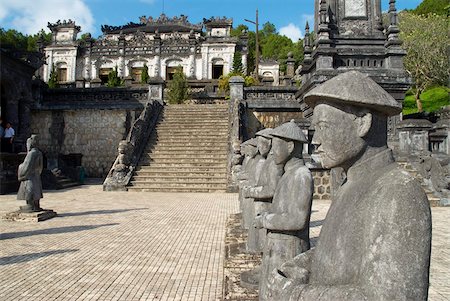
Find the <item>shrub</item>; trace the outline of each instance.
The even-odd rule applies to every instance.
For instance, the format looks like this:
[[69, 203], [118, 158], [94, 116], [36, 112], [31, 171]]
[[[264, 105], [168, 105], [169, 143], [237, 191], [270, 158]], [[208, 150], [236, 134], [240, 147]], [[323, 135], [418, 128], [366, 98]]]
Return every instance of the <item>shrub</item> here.
[[123, 85], [123, 81], [119, 78], [118, 73], [117, 66], [108, 74], [108, 78], [107, 87], [118, 87]]
[[141, 74], [141, 83], [144, 84], [148, 83], [150, 77], [148, 72], [148, 68], [147, 64], [144, 64], [144, 66], [143, 70]]
[[48, 87], [51, 89], [57, 88], [58, 87], [58, 83], [57, 74], [55, 66], [53, 66], [49, 76]]
[[169, 104], [180, 104], [184, 102], [189, 99], [189, 93], [188, 89], [189, 87], [187, 79], [181, 67], [178, 67], [174, 74], [173, 80], [169, 82], [168, 87], [168, 91], [167, 96]]

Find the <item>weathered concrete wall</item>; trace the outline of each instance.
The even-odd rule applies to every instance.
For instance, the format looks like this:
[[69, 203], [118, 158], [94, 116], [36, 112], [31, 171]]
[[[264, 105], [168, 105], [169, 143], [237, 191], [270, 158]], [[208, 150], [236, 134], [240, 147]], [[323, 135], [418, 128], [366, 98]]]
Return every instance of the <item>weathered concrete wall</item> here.
[[82, 163], [88, 177], [105, 177], [109, 171], [117, 155], [117, 147], [120, 141], [126, 137], [127, 130], [131, 123], [131, 116], [135, 114], [123, 109], [119, 110], [73, 110], [69, 111], [41, 110], [32, 112], [32, 132], [39, 135], [40, 147], [46, 156], [49, 157], [59, 154], [79, 153], [83, 154]]

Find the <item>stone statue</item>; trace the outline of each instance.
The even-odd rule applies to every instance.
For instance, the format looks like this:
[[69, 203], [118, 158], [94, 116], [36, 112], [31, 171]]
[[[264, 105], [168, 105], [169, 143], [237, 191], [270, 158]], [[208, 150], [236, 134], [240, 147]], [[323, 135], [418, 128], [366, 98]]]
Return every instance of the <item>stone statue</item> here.
[[303, 132], [292, 120], [274, 129], [272, 133], [272, 150], [275, 164], [284, 165], [284, 173], [279, 181], [273, 196], [272, 204], [268, 212], [264, 212], [255, 218], [254, 225], [258, 228], [266, 228], [267, 234], [261, 269], [261, 276], [259, 286], [260, 300], [269, 300], [268, 291], [268, 276], [275, 268], [292, 259], [297, 255], [310, 249], [309, 232], [309, 225], [313, 193], [313, 179], [310, 171], [305, 165], [303, 159], [303, 145], [307, 140]]
[[[269, 211], [273, 196], [277, 185], [284, 171], [284, 164], [277, 164], [274, 159], [273, 153], [270, 151], [262, 168], [262, 172], [259, 179], [256, 187], [248, 187], [243, 193], [245, 197], [254, 198], [254, 218], [264, 212]], [[266, 236], [266, 229], [262, 228], [256, 228], [253, 224], [249, 229], [247, 248], [247, 252], [254, 253], [262, 252], [265, 244]], [[258, 288], [261, 269], [260, 266], [252, 270], [243, 272], [241, 275], [241, 285], [245, 287], [256, 289]], [[273, 130], [268, 128], [256, 133], [256, 136], [260, 139], [262, 144], [267, 144], [266, 148], [271, 148], [271, 142], [272, 138], [271, 134]]]
[[[271, 133], [274, 129], [268, 128], [256, 133], [258, 148], [262, 156], [266, 158], [259, 178], [257, 184], [253, 187], [247, 186], [243, 192], [244, 197], [250, 198], [254, 198], [254, 210], [252, 219], [263, 212], [268, 211], [276, 186], [283, 172], [283, 166], [275, 164], [273, 157], [270, 153], [272, 138]], [[265, 237], [260, 237], [260, 229], [256, 228], [252, 225], [249, 229], [247, 245], [247, 251], [251, 253], [258, 253], [262, 252], [264, 244], [263, 243]]]
[[346, 174], [346, 179], [336, 192], [321, 231], [316, 248], [300, 255], [273, 271], [269, 278], [270, 288], [269, 295], [271, 300], [427, 300], [429, 279], [431, 240], [431, 214], [428, 200], [420, 184], [394, 162], [392, 152], [387, 146], [387, 117], [401, 113], [402, 105], [369, 77], [355, 70], [339, 75], [308, 92], [303, 100], [314, 109], [313, 120], [315, 131], [312, 143], [316, 145], [322, 164], [326, 168], [342, 167]]
[[[247, 176], [248, 186], [252, 187], [256, 185], [261, 173], [266, 158], [261, 155], [259, 151], [257, 143], [257, 139], [250, 139], [251, 141], [248, 145], [251, 158], [247, 164], [248, 168], [246, 168], [247, 172]], [[242, 204], [242, 211], [243, 225], [244, 229], [249, 229], [253, 223], [254, 207], [253, 202], [253, 198], [249, 198], [243, 197]], [[243, 190], [245, 190], [247, 186], [243, 186]]]
[[417, 164], [418, 170], [422, 176], [435, 191], [439, 193], [443, 193], [444, 195], [449, 196], [450, 183], [450, 179], [448, 174], [446, 170], [436, 158], [432, 157], [431, 152], [427, 152], [419, 155]]
[[252, 164], [248, 163], [252, 162], [257, 153], [256, 139], [249, 139], [241, 144], [241, 152], [244, 156], [241, 168], [237, 176], [238, 183], [239, 187], [239, 197], [240, 211], [243, 212], [243, 188], [248, 185], [249, 172], [253, 172], [249, 169], [253, 168]]
[[36, 135], [31, 135], [31, 137], [27, 139], [26, 146], [27, 144], [27, 154], [23, 163], [19, 165], [18, 172], [18, 179], [21, 183], [18, 191], [17, 200], [26, 200], [26, 206], [20, 206], [20, 212], [37, 212], [42, 211], [40, 204], [40, 200], [43, 196], [42, 191], [41, 175], [43, 168], [43, 156], [41, 152], [37, 147], [38, 140]]

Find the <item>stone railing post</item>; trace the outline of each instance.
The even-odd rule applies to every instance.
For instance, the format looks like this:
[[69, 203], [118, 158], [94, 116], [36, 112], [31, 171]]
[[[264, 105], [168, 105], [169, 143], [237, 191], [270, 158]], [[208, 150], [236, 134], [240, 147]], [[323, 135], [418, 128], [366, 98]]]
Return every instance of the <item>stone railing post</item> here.
[[229, 114], [229, 140], [228, 161], [228, 165], [227, 169], [228, 173], [228, 190], [231, 192], [237, 190], [237, 186], [236, 175], [234, 171], [235, 166], [239, 160], [237, 159], [241, 157], [240, 150], [241, 139], [240, 134], [240, 121], [239, 108], [241, 103], [244, 99], [244, 84], [245, 82], [243, 78], [239, 76], [234, 76], [229, 79], [230, 91]]
[[164, 105], [164, 87], [165, 83], [164, 80], [160, 79], [151, 79], [149, 83], [149, 87], [148, 100], [158, 101], [160, 104]]
[[425, 152], [429, 151], [429, 133], [432, 128], [432, 124], [429, 120], [415, 119], [407, 119], [400, 122], [397, 126], [398, 133], [399, 137], [399, 152], [400, 158], [405, 159], [410, 159], [419, 155]]

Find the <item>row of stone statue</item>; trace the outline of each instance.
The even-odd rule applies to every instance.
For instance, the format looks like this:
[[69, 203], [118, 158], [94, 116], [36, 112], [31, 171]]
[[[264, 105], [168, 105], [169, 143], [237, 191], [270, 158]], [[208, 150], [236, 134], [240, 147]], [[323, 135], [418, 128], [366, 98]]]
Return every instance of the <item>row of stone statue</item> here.
[[402, 105], [366, 75], [353, 71], [339, 75], [308, 92], [304, 100], [314, 111], [312, 124], [315, 130], [313, 140], [323, 168], [342, 168], [345, 174], [341, 185], [337, 188], [315, 248], [310, 249], [309, 228], [314, 183], [310, 170], [305, 166], [302, 156], [304, 144], [307, 140], [301, 129], [292, 121], [273, 129], [265, 129], [257, 133], [257, 137], [243, 143], [240, 150], [246, 155], [239, 175], [240, 185], [240, 203], [243, 219], [243, 225], [248, 231], [247, 252], [263, 252], [262, 267], [241, 274], [241, 282], [250, 285], [259, 285], [260, 300], [427, 300], [428, 293], [431, 240], [431, 214], [428, 199], [420, 184], [400, 168], [394, 161], [392, 152], [387, 146], [387, 117], [401, 113]]

